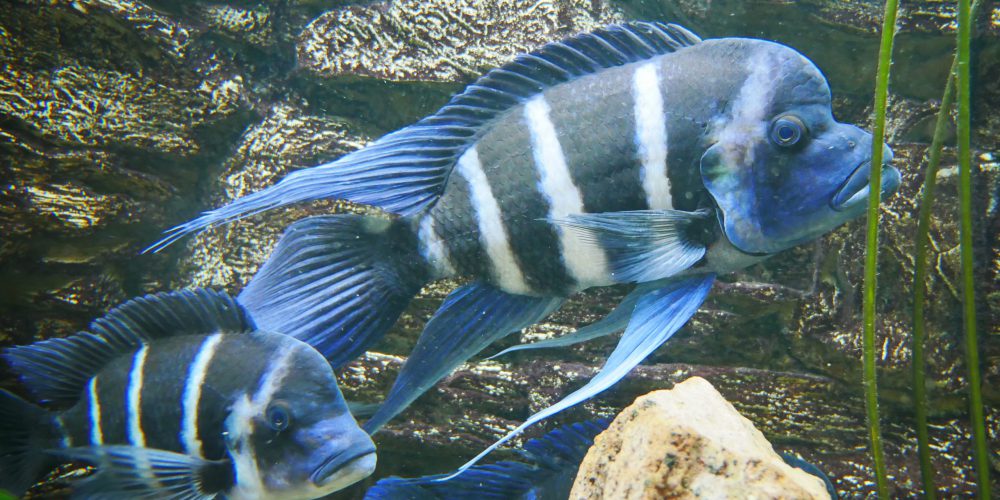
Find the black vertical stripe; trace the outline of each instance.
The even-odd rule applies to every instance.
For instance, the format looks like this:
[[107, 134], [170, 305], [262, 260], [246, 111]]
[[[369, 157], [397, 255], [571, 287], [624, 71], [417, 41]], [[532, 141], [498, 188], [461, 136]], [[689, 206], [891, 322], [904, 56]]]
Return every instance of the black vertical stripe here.
[[477, 218], [471, 203], [468, 182], [461, 176], [456, 174], [451, 176], [445, 191], [430, 213], [433, 218], [435, 232], [446, 245], [452, 264], [459, 275], [471, 275], [488, 278], [490, 271], [490, 261], [480, 242], [480, 235]]
[[281, 351], [267, 335], [250, 334], [226, 335], [218, 345], [215, 355], [207, 367], [205, 381], [202, 390], [197, 424], [206, 459], [215, 460], [223, 458], [226, 454], [224, 438], [225, 421], [235, 400], [245, 394], [252, 397], [258, 386], [262, 375], [267, 372], [274, 357]]
[[648, 209], [641, 178], [641, 160], [635, 138], [636, 134], [632, 77], [634, 67], [628, 66], [604, 71], [599, 78], [583, 78], [568, 85], [553, 88], [547, 95], [551, 119], [558, 133], [565, 159], [574, 183], [581, 194], [585, 212], [594, 213]]
[[97, 392], [99, 397], [101, 414], [101, 425], [104, 444], [128, 444], [127, 426], [127, 394], [129, 378], [135, 353], [138, 349], [112, 361], [98, 374]]
[[509, 243], [526, 281], [530, 288], [539, 293], [553, 295], [561, 295], [572, 289], [575, 284], [563, 266], [558, 235], [545, 220], [548, 216], [549, 205], [539, 185], [540, 178], [535, 165], [530, 134], [520, 108], [500, 121], [477, 144], [482, 167], [501, 212]]
[[189, 368], [206, 335], [173, 337], [161, 340], [151, 345], [147, 352], [144, 373], [144, 382], [142, 390], [140, 408], [142, 416], [141, 420], [147, 447], [180, 452], [185, 451], [180, 440], [182, 413], [182, 399]]
[[89, 412], [91, 403], [89, 391], [89, 380], [88, 383], [84, 388], [81, 397], [74, 406], [68, 409], [60, 415], [65, 429], [73, 446], [86, 446], [91, 444], [91, 433], [92, 425]]

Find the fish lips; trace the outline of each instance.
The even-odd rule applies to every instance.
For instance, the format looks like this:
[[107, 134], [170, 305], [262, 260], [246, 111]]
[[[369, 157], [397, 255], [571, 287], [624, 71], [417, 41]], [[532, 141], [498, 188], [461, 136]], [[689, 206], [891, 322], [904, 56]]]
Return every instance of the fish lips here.
[[[870, 193], [871, 160], [867, 160], [859, 164], [834, 195], [830, 203], [831, 207], [837, 211], [848, 211], [865, 203]], [[899, 187], [901, 180], [899, 171], [890, 165], [892, 156], [890, 151], [882, 165], [881, 191], [884, 196], [893, 194]]]
[[354, 449], [349, 449], [330, 457], [313, 472], [310, 478], [313, 483], [318, 487], [326, 486], [340, 477], [339, 472], [348, 470], [356, 465], [358, 469], [358, 476], [352, 483], [363, 478], [373, 472], [375, 467], [376, 451], [374, 444], [369, 443], [368, 445]]

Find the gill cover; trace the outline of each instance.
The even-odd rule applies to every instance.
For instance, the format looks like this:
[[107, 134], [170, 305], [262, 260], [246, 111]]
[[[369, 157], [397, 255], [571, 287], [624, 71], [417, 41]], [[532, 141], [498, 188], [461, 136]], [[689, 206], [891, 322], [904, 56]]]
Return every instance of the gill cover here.
[[[867, 175], [872, 139], [870, 134], [852, 125], [837, 122], [832, 116], [830, 91], [824, 77], [809, 60], [788, 47], [764, 41], [744, 41], [748, 46], [744, 81], [739, 82], [727, 109], [714, 120], [706, 137], [709, 147], [701, 158], [700, 171], [704, 185], [719, 209], [719, 222], [726, 236], [735, 247], [749, 254], [772, 254], [812, 240], [859, 215], [862, 211], [846, 208], [840, 199], [867, 197]], [[882, 191], [892, 193], [899, 184], [893, 167], [882, 166], [889, 171], [883, 182]]]

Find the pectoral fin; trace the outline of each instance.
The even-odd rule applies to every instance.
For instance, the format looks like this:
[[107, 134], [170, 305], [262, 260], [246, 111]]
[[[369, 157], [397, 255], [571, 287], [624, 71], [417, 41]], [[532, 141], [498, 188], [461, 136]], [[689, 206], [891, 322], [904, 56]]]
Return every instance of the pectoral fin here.
[[590, 398], [607, 389], [624, 377], [627, 373], [667, 340], [687, 322], [707, 297], [715, 278], [714, 273], [678, 279], [661, 288], [648, 292], [638, 300], [628, 326], [619, 343], [602, 368], [587, 384], [551, 406], [531, 416], [522, 424], [461, 467], [455, 475], [459, 474], [475, 464], [486, 455], [530, 426]]
[[704, 256], [706, 250], [703, 244], [695, 241], [690, 234], [699, 224], [711, 221], [708, 211], [689, 212], [672, 210], [645, 210], [589, 214], [576, 214], [549, 220], [565, 230], [578, 232], [583, 240], [599, 246], [605, 253], [612, 267], [612, 278], [616, 283], [647, 282], [668, 278], [694, 265]]
[[228, 462], [205, 460], [198, 457], [157, 449], [129, 446], [111, 445], [103, 446], [70, 448], [56, 452], [72, 460], [83, 461], [94, 465], [98, 470], [95, 475], [79, 483], [74, 492], [74, 497], [94, 499], [153, 498], [173, 500], [210, 500], [232, 484], [231, 467]]

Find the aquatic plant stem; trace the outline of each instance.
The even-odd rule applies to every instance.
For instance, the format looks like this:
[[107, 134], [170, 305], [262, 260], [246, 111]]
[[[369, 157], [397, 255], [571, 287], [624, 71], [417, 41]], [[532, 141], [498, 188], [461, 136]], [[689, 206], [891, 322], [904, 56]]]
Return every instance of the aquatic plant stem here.
[[927, 420], [926, 367], [926, 358], [924, 350], [926, 336], [925, 323], [925, 306], [930, 217], [935, 198], [936, 179], [939, 168], [944, 139], [953, 102], [955, 65], [953, 64], [948, 76], [936, 121], [933, 138], [929, 149], [918, 219], [913, 290], [912, 372], [916, 425], [920, 466], [925, 498], [931, 500], [936, 499], [936, 489], [929, 445], [929, 436]]
[[[918, 441], [918, 451], [925, 499], [932, 500], [937, 497], [930, 451], [927, 418], [928, 406], [926, 388], [926, 359], [924, 350], [926, 338], [925, 319], [926, 285], [928, 274], [928, 256], [930, 219], [935, 200], [936, 183], [945, 136], [954, 98], [955, 74], [957, 70], [958, 54], [956, 47], [956, 54], [947, 77], [936, 120], [933, 137], [928, 150], [928, 161], [925, 171], [918, 219], [917, 238], [915, 246], [915, 269], [913, 287], [913, 307], [912, 368], [914, 395], [914, 408]], [[974, 0], [971, 7], [970, 19], [975, 19], [981, 0]]]
[[974, 445], [974, 455], [980, 498], [987, 499], [991, 497], [990, 466], [986, 441], [984, 413], [982, 398], [976, 324], [971, 211], [971, 149], [970, 90], [971, 12], [970, 0], [958, 0], [958, 41], [956, 82], [958, 103], [958, 115], [957, 128], [959, 160], [960, 228], [960, 249], [962, 277], [963, 318], [966, 346], [966, 362], [968, 373], [970, 414]]
[[887, 0], [884, 13], [875, 89], [873, 135], [869, 198], [863, 295], [863, 378], [871, 455], [874, 462], [878, 497], [889, 498], [888, 482], [881, 438], [878, 404], [877, 381], [875, 358], [875, 303], [877, 275], [879, 207], [881, 200], [881, 167], [883, 160], [883, 149], [889, 76], [898, 8], [897, 0]]

